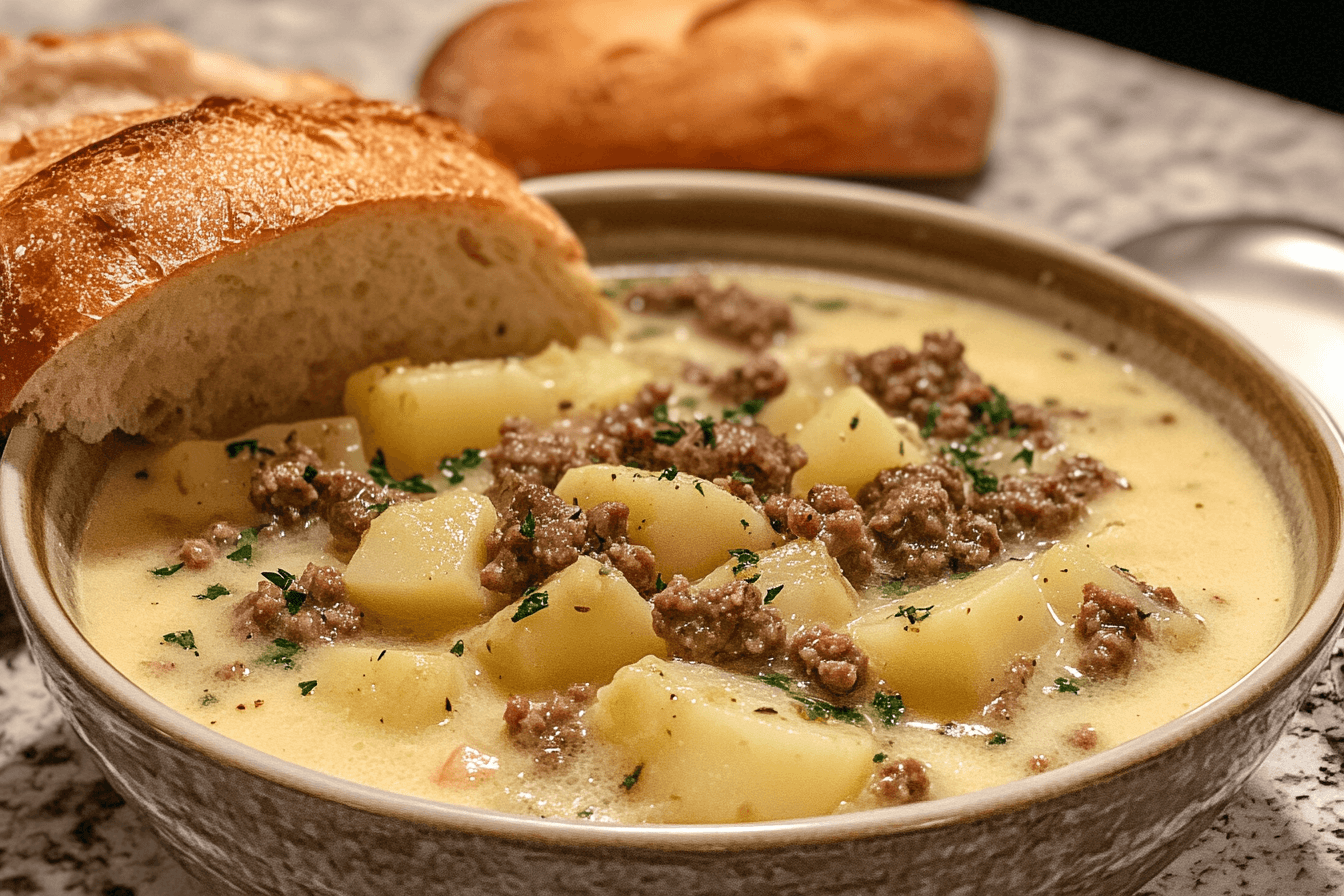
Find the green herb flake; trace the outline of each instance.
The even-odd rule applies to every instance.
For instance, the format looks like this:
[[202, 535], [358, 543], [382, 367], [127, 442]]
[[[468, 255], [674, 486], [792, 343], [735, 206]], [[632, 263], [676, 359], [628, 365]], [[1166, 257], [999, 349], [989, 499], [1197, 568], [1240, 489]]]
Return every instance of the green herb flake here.
[[548, 594], [544, 592], [536, 591], [534, 587], [526, 591], [520, 604], [511, 618], [512, 622], [516, 623], [548, 607], [549, 603]]
[[660, 572], [656, 575], [655, 592], [661, 592], [667, 588], [667, 584], [663, 579]]
[[201, 698], [200, 705], [204, 707], [213, 705], [219, 702], [218, 697], [212, 694], [207, 694]]
[[638, 782], [644, 766], [641, 764], [636, 766], [632, 772], [623, 779], [620, 786], [627, 791], [630, 791]]
[[298, 685], [301, 696], [306, 697], [315, 689], [318, 683], [315, 679], [309, 681], [299, 682]]
[[721, 413], [724, 421], [739, 423], [745, 418], [753, 417], [763, 409], [766, 401], [759, 399], [749, 399], [736, 407], [726, 409]]
[[253, 548], [257, 542], [259, 529], [254, 527], [240, 530], [236, 549], [226, 556], [228, 560], [238, 562], [251, 562], [253, 555]]
[[445, 457], [440, 460], [438, 468], [447, 479], [450, 484], [461, 484], [464, 480], [464, 470], [478, 468], [483, 458], [481, 450], [473, 448], [468, 448], [455, 457]]
[[928, 619], [934, 609], [934, 605], [923, 607], [902, 604], [898, 606], [895, 613], [891, 618], [905, 617], [909, 625], [913, 625], [917, 624]]
[[302, 477], [305, 482], [311, 484], [317, 476], [319, 472], [318, 468], [310, 464], [305, 466], [305, 467]]
[[416, 474], [404, 480], [399, 480], [390, 475], [387, 469], [384, 454], [380, 447], [375, 453], [369, 464], [368, 475], [380, 486], [413, 493], [433, 493], [437, 490], [424, 480], [422, 474]]
[[274, 455], [274, 451], [268, 448], [260, 447], [257, 439], [246, 439], [232, 442], [225, 445], [226, 454], [231, 459], [237, 458], [245, 452], [249, 453], [254, 458], [260, 455]]
[[531, 539], [535, 537], [536, 527], [536, 520], [533, 513], [530, 509], [520, 524], [519, 531], [521, 535], [525, 538]]
[[672, 422], [669, 413], [668, 406], [664, 403], [660, 403], [653, 408], [651, 412], [652, 419], [660, 423], [667, 424]]
[[1053, 680], [1058, 692], [1077, 694], [1081, 692], [1078, 683], [1071, 679], [1066, 677], [1060, 677]]
[[162, 636], [162, 640], [166, 643], [175, 644], [185, 650], [196, 650], [196, 645], [193, 632], [190, 629], [186, 630], [169, 633]]
[[937, 421], [941, 413], [940, 405], [936, 402], [932, 402], [928, 408], [925, 421], [920, 430], [920, 434], [923, 438], [927, 439], [931, 437], [936, 429]]
[[896, 579], [881, 586], [881, 592], [886, 596], [899, 597], [903, 597], [913, 593], [921, 589], [909, 586], [902, 580]]
[[194, 597], [199, 600], [215, 600], [220, 597], [228, 595], [231, 593], [226, 587], [221, 584], [214, 584], [209, 586], [203, 594], [199, 594]]
[[700, 428], [704, 445], [709, 448], [716, 448], [715, 422], [709, 418], [696, 418], [696, 422]]
[[744, 530], [749, 530], [751, 524], [745, 519], [741, 519], [739, 522]]
[[297, 614], [304, 604], [308, 596], [305, 592], [294, 589], [283, 591], [283, 596], [285, 600], [288, 613], [292, 616]]
[[577, 817], [586, 819], [592, 817], [594, 813], [594, 809], [590, 808], [585, 809], [581, 810], [577, 813]]
[[465, 649], [465, 645], [463, 640], [459, 640], [450, 648], [450, 652], [455, 656], [459, 657], [463, 656]]
[[994, 746], [1006, 744], [1009, 739], [1004, 733], [995, 731], [988, 740], [987, 743]]
[[886, 761], [888, 755], [884, 753], [878, 753], [873, 756], [873, 763], [878, 764]]
[[263, 578], [283, 591], [292, 587], [296, 580], [293, 574], [281, 568], [276, 572], [264, 572], [261, 574]]
[[896, 725], [904, 714], [905, 708], [900, 694], [887, 694], [879, 691], [874, 694], [871, 704], [883, 725], [889, 727]]
[[678, 468], [674, 465], [668, 467], [659, 474], [658, 479], [664, 481], [674, 481], [678, 474]]
[[676, 444], [685, 436], [686, 432], [685, 428], [679, 424], [674, 423], [668, 428], [656, 430], [653, 436], [654, 441], [660, 444], [671, 446]]
[[829, 298], [812, 300], [809, 304], [813, 309], [824, 312], [834, 312], [843, 310], [848, 307], [849, 303], [847, 299], [838, 298]]
[[281, 666], [288, 669], [293, 669], [295, 655], [302, 650], [302, 646], [298, 643], [281, 638], [277, 638], [272, 643], [272, 649], [265, 652], [259, 658], [259, 662]]
[[738, 561], [733, 570], [733, 574], [736, 575], [748, 567], [757, 565], [759, 562], [759, 555], [748, 549], [731, 549], [727, 552]]
[[379, 503], [366, 505], [366, 510], [373, 514], [377, 515], [387, 510], [390, 505], [388, 502]]
[[1032, 466], [1034, 458], [1034, 450], [1024, 447], [1011, 459], [1014, 461], [1022, 461], [1028, 469]]
[[857, 429], [860, 423], [860, 418], [857, 416], [853, 416], [849, 422], [849, 429], [852, 431]]
[[171, 576], [183, 568], [185, 564], [181, 562], [175, 565], [163, 567], [150, 570], [151, 574], [157, 577], [166, 577]]
[[777, 585], [767, 590], [763, 600], [763, 604], [769, 604], [782, 592], [784, 585]]
[[757, 676], [761, 681], [770, 686], [786, 691], [790, 690], [792, 683], [791, 679], [786, 675], [782, 673], [761, 673]]
[[736, 470], [730, 474], [730, 479], [737, 482], [748, 485], [754, 484], [754, 478], [747, 475], [740, 471]]
[[703, 488], [703, 484], [697, 481], [694, 485], [695, 490], [703, 496], [705, 494]]
[[1013, 416], [1007, 397], [995, 387], [989, 386], [992, 398], [988, 401], [977, 404], [973, 410], [981, 416], [987, 419], [993, 424], [1012, 422]]
[[791, 692], [789, 697], [800, 704], [805, 718], [810, 721], [825, 719], [832, 719], [850, 724], [861, 725], [867, 724], [867, 717], [860, 711], [851, 707], [838, 706], [818, 699], [797, 694]]

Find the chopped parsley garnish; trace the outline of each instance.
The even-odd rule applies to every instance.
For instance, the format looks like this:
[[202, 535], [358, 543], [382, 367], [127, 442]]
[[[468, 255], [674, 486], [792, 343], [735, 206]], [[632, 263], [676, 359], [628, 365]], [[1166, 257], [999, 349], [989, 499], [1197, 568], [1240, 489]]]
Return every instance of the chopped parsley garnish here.
[[524, 592], [522, 601], [511, 618], [512, 622], [516, 623], [548, 607], [549, 601], [547, 592], [535, 591], [535, 586]]
[[387, 502], [366, 505], [366, 510], [376, 515], [386, 511], [391, 504]]
[[533, 513], [530, 509], [520, 524], [519, 531], [521, 535], [525, 538], [531, 539], [535, 537], [536, 527], [536, 520]]
[[196, 595], [197, 600], [215, 600], [222, 596], [230, 594], [229, 590], [221, 584], [215, 584], [207, 587], [206, 591], [202, 594]]
[[459, 639], [450, 649], [450, 653], [459, 657], [463, 656], [465, 648], [464, 641]]
[[306, 697], [314, 690], [318, 683], [315, 679], [309, 681], [305, 681], [298, 684], [301, 696]]
[[974, 410], [982, 417], [987, 419], [993, 424], [1013, 421], [1013, 414], [1010, 406], [1007, 397], [994, 386], [990, 386], [992, 399], [975, 405]]
[[263, 572], [262, 577], [278, 588], [283, 591], [292, 587], [296, 580], [294, 575], [283, 569], [280, 569], [276, 572]]
[[1011, 459], [1014, 461], [1021, 461], [1029, 468], [1032, 466], [1034, 458], [1034, 450], [1024, 447]]
[[295, 589], [283, 591], [283, 594], [288, 612], [292, 616], [297, 614], [302, 607], [308, 596], [305, 592]]
[[750, 566], [754, 566], [759, 563], [759, 555], [752, 551], [747, 549], [731, 549], [727, 552], [738, 561], [732, 571], [735, 576]]
[[263, 572], [261, 576], [281, 591], [290, 615], [296, 615], [302, 607], [308, 595], [304, 592], [293, 587], [296, 582], [296, 578], [292, 573], [280, 568], [277, 572]]
[[671, 465], [660, 473], [658, 477], [659, 480], [672, 481], [676, 479], [678, 472], [676, 465]]
[[927, 439], [931, 437], [936, 429], [937, 421], [941, 413], [940, 405], [936, 402], [932, 402], [929, 407], [926, 414], [926, 419], [920, 430], [920, 434], [923, 438]]
[[275, 665], [279, 665], [289, 669], [294, 668], [294, 658], [297, 653], [302, 650], [302, 646], [298, 643], [281, 638], [277, 638], [272, 643], [273, 649], [267, 651], [259, 657], [259, 662]]
[[857, 415], [851, 418], [849, 425], [849, 430], [856, 430], [860, 423], [860, 419]]
[[987, 494], [998, 490], [999, 484], [998, 478], [977, 466], [974, 461], [981, 457], [981, 453], [969, 447], [953, 443], [942, 448], [943, 452], [951, 456], [955, 465], [963, 469], [972, 480], [972, 486], [978, 494]]
[[310, 464], [305, 466], [305, 467], [302, 477], [305, 482], [311, 484], [317, 476], [319, 472], [318, 468]]
[[270, 448], [260, 447], [257, 439], [247, 439], [231, 442], [225, 445], [227, 456], [231, 459], [238, 457], [246, 451], [254, 458], [259, 454], [266, 455], [273, 455], [276, 453]]
[[185, 564], [181, 562], [175, 565], [163, 567], [150, 570], [151, 574], [157, 577], [165, 577], [170, 576], [182, 569]]
[[663, 579], [660, 572], [656, 575], [655, 592], [661, 592], [667, 588], [667, 584]]
[[1071, 679], [1066, 677], [1060, 677], [1053, 680], [1059, 693], [1068, 693], [1077, 694], [1081, 692], [1078, 683]]
[[251, 562], [253, 554], [253, 548], [256, 544], [259, 530], [255, 527], [241, 530], [238, 538], [236, 550], [227, 555], [227, 559], [237, 562]]
[[767, 590], [763, 600], [763, 604], [769, 604], [782, 592], [784, 585], [777, 585]]
[[219, 702], [218, 697], [212, 694], [206, 694], [200, 701], [200, 705], [203, 707], [215, 704]]
[[668, 406], [664, 403], [660, 403], [651, 410], [651, 417], [657, 422], [666, 424], [672, 422], [669, 415]]
[[828, 298], [826, 299], [818, 299], [810, 301], [809, 304], [816, 310], [826, 312], [832, 312], [844, 310], [849, 304], [848, 300], [843, 298]]
[[887, 758], [887, 754], [883, 753], [878, 753], [873, 756], [873, 763], [877, 764], [884, 762]]
[[190, 629], [169, 633], [162, 636], [163, 641], [170, 644], [175, 644], [186, 650], [196, 650], [196, 645], [193, 632]]
[[740, 471], [735, 470], [730, 475], [730, 479], [737, 482], [749, 485], [754, 484], [754, 478], [746, 475]]
[[467, 448], [459, 455], [455, 457], [445, 457], [439, 461], [438, 468], [452, 485], [459, 484], [464, 481], [464, 470], [478, 468], [482, 460], [482, 453], [479, 449]]
[[897, 579], [885, 584], [881, 588], [882, 593], [887, 596], [901, 597], [906, 596], [919, 590], [918, 588], [908, 586], [903, 580]]
[[380, 486], [413, 493], [432, 493], [436, 491], [434, 487], [426, 482], [421, 474], [415, 474], [405, 480], [399, 480], [390, 475], [387, 469], [384, 454], [381, 448], [376, 451], [369, 464], [368, 475]]
[[724, 409], [722, 415], [723, 421], [734, 422], [741, 422], [742, 418], [753, 417], [763, 409], [766, 401], [759, 399], [749, 399], [736, 407]]
[[654, 441], [660, 444], [671, 446], [677, 444], [684, 436], [686, 432], [685, 428], [679, 424], [675, 423], [670, 427], [663, 429], [655, 430], [653, 437]]
[[696, 422], [701, 430], [703, 441], [706, 447], [711, 448], [716, 447], [716, 438], [714, 428], [715, 424], [713, 419], [707, 418], [696, 418]]
[[620, 786], [627, 791], [630, 791], [637, 783], [641, 775], [644, 766], [641, 764], [635, 767], [633, 771], [624, 778]]
[[990, 745], [1002, 745], [1007, 743], [1009, 739], [1004, 733], [995, 731], [987, 742]]
[[585, 809], [581, 810], [577, 813], [577, 817], [584, 818], [588, 818], [592, 817], [594, 813], [594, 809], [590, 808]]
[[928, 619], [935, 605], [923, 607], [902, 604], [898, 606], [896, 612], [891, 618], [898, 618], [904, 616], [909, 624], [913, 625]]
[[694, 485], [695, 490], [703, 496], [705, 494], [703, 490], [703, 485], [701, 482], [697, 481]]
[[792, 683], [790, 678], [786, 675], [782, 673], [762, 673], [757, 677], [766, 684], [782, 690], [788, 691]]
[[905, 711], [903, 700], [900, 694], [888, 694], [878, 691], [873, 696], [871, 704], [883, 725], [889, 727], [897, 724]]
[[852, 724], [865, 724], [868, 718], [860, 711], [854, 708], [838, 706], [794, 691], [792, 679], [782, 673], [761, 673], [757, 676], [763, 683], [785, 691], [789, 698], [800, 704], [805, 718], [810, 721], [821, 719], [832, 719]]

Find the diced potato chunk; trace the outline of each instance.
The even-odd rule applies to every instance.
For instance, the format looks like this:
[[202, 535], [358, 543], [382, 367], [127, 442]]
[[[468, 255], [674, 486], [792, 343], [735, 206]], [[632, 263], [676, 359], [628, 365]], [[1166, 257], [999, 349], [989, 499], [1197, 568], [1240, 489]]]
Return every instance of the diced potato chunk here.
[[596, 341], [586, 341], [575, 350], [554, 344], [532, 358], [479, 360], [413, 366], [401, 361], [374, 365], [349, 377], [345, 392], [345, 410], [357, 418], [369, 451], [382, 449], [390, 474], [402, 478], [414, 473], [431, 474], [442, 458], [460, 454], [467, 448], [485, 449], [498, 443], [500, 424], [508, 417], [521, 416], [543, 425], [572, 410], [595, 410], [631, 399], [648, 379], [647, 373], [638, 365]]
[[248, 498], [252, 472], [266, 455], [265, 450], [282, 451], [287, 434], [294, 431], [301, 442], [315, 450], [329, 467], [352, 462], [358, 470], [364, 462], [357, 427], [353, 418], [343, 417], [260, 427], [231, 440], [186, 440], [162, 451], [145, 464], [143, 502], [160, 521], [174, 531], [197, 533], [214, 521], [252, 522], [260, 517]]
[[[906, 706], [914, 712], [944, 720], [971, 717], [1002, 690], [1001, 675], [1018, 655], [1038, 655], [1047, 643], [1060, 637], [1070, 609], [1078, 604], [1076, 598], [1058, 613], [1042, 590], [1037, 562], [1010, 562], [976, 573], [967, 579], [937, 584], [867, 613], [849, 626], [853, 638], [870, 658], [870, 674], [885, 681], [887, 687], [902, 694]], [[903, 607], [917, 608], [907, 613], [896, 612]]]
[[[770, 605], [777, 608], [790, 632], [809, 624], [823, 623], [838, 631], [855, 617], [858, 598], [856, 592], [842, 573], [839, 566], [820, 542], [799, 539], [759, 555], [759, 562], [743, 570], [737, 577], [760, 574], [755, 583], [764, 595], [776, 588], [780, 588]], [[714, 570], [700, 583], [700, 587], [721, 587], [734, 579], [733, 569], [740, 564], [734, 559]]]
[[436, 724], [447, 718], [454, 703], [460, 702], [468, 686], [466, 663], [449, 653], [420, 652], [406, 649], [336, 645], [325, 646], [306, 652], [303, 672], [317, 682], [309, 697], [346, 710], [350, 717], [365, 723], [414, 728]]
[[[562, 689], [579, 681], [605, 685], [619, 668], [649, 654], [666, 655], [666, 644], [653, 633], [651, 607], [619, 573], [586, 555], [542, 584], [535, 593], [498, 612], [472, 636], [472, 650], [487, 672], [507, 690], [517, 693], [549, 689]], [[544, 593], [546, 606], [514, 621], [524, 601], [531, 600], [533, 608]]]
[[928, 456], [922, 440], [908, 424], [890, 416], [858, 386], [849, 386], [824, 401], [818, 410], [799, 430], [792, 439], [807, 452], [808, 463], [794, 475], [792, 488], [795, 495], [804, 497], [813, 485], [823, 483], [844, 486], [853, 496], [883, 469], [926, 462]]
[[658, 820], [675, 823], [748, 822], [828, 814], [861, 791], [873, 771], [874, 740], [867, 730], [835, 721], [807, 721], [796, 704], [779, 690], [706, 666], [649, 658], [620, 670], [611, 684], [601, 690], [589, 716], [592, 726], [607, 739], [628, 751], [631, 767], [643, 767], [629, 796], [666, 808], [667, 815]]
[[386, 509], [373, 522], [345, 571], [345, 583], [351, 600], [366, 611], [394, 625], [408, 626], [421, 634], [443, 632], [476, 622], [486, 609], [487, 593], [480, 584], [480, 572], [486, 561], [485, 540], [497, 524], [496, 512], [487, 498], [459, 488], [426, 501], [397, 504]]
[[555, 490], [561, 498], [586, 510], [606, 501], [618, 501], [630, 506], [628, 540], [652, 549], [658, 571], [666, 579], [678, 572], [695, 581], [721, 563], [730, 549], [767, 550], [781, 542], [764, 517], [750, 505], [708, 481], [682, 473], [670, 478], [663, 474], [610, 465], [592, 465], [568, 470]]

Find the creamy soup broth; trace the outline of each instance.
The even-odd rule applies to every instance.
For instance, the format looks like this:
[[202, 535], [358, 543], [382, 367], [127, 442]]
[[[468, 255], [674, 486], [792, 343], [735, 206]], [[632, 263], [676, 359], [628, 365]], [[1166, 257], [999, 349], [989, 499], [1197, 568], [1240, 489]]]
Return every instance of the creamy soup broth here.
[[[1270, 487], [1236, 439], [1156, 377], [1068, 334], [965, 299], [781, 274], [735, 271], [732, 277], [756, 292], [789, 299], [795, 332], [767, 350], [790, 371], [791, 389], [809, 385], [822, 397], [837, 390], [833, 353], [873, 351], [895, 343], [917, 349], [925, 332], [952, 330], [965, 345], [968, 364], [1013, 401], [1086, 412], [1052, 417], [1057, 447], [1037, 452], [1033, 469], [1045, 469], [1058, 457], [1085, 453], [1101, 460], [1130, 486], [1101, 493], [1060, 540], [1153, 585], [1170, 587], [1188, 615], [1202, 620], [1198, 643], [1146, 642], [1128, 675], [1108, 678], [1077, 675], [1073, 607], [1066, 606], [1010, 719], [973, 712], [950, 718], [905, 699], [905, 711], [892, 726], [877, 722], [868, 703], [866, 724], [798, 717], [797, 725], [859, 730], [871, 740], [871, 778], [820, 811], [848, 811], [888, 804], [874, 784], [885, 761], [913, 758], [927, 771], [927, 799], [957, 795], [1061, 766], [1168, 722], [1226, 689], [1272, 649], [1286, 628], [1294, 575], [1284, 519]], [[628, 744], [607, 743], [593, 732], [556, 765], [543, 764], [514, 744], [501, 718], [513, 692], [480, 665], [482, 638], [472, 624], [429, 633], [370, 623], [349, 642], [369, 649], [408, 648], [460, 665], [450, 711], [411, 720], [353, 706], [325, 686], [321, 644], [274, 663], [263, 658], [269, 643], [242, 642], [234, 630], [234, 608], [268, 570], [302, 571], [309, 562], [344, 569], [350, 555], [334, 550], [325, 523], [290, 526], [282, 537], [258, 538], [250, 562], [221, 557], [205, 569], [156, 574], [174, 566], [182, 539], [200, 536], [215, 513], [195, 491], [164, 485], [166, 448], [129, 449], [109, 469], [83, 541], [79, 580], [82, 629], [100, 652], [139, 687], [206, 727], [294, 763], [362, 783], [431, 799], [547, 816], [626, 822], [752, 820], [818, 811], [758, 806], [748, 797], [711, 818], [667, 806], [654, 763]], [[623, 311], [624, 331], [610, 349], [676, 386], [672, 401], [689, 395], [718, 420], [723, 407], [680, 379], [684, 358], [715, 372], [743, 362], [744, 348], [705, 337], [683, 318]], [[993, 568], [915, 591], [877, 581], [861, 594], [853, 616], [891, 617], [898, 609], [951, 606]], [[798, 708], [788, 692], [742, 675], [741, 698], [777, 715]], [[212, 495], [233, 489], [228, 506], [246, 508], [247, 476], [257, 462], [244, 455]], [[356, 457], [358, 434], [332, 425], [323, 458]], [[467, 471], [462, 488], [483, 491], [490, 483], [489, 463]], [[281, 450], [286, 428], [273, 426], [257, 436], [260, 443]], [[1008, 551], [1025, 564], [1047, 547], [1027, 544]], [[246, 677], [221, 679], [219, 669], [236, 662], [248, 667]], [[1003, 457], [982, 462], [997, 470], [1024, 469]], [[901, 680], [880, 680], [879, 693], [902, 693]], [[244, 510], [238, 526], [263, 524], [265, 516]], [[441, 493], [452, 488], [440, 473], [423, 471]], [[190, 631], [192, 645], [164, 636]], [[821, 694], [833, 706], [847, 701]]]

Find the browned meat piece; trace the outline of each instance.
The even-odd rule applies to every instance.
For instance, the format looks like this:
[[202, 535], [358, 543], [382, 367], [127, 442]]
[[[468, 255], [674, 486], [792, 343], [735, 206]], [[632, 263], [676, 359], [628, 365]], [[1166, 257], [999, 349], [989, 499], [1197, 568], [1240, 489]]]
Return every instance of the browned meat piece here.
[[582, 511], [566, 503], [545, 486], [507, 470], [497, 481], [491, 495], [499, 515], [497, 528], [486, 539], [487, 563], [480, 573], [483, 587], [512, 596], [519, 596], [529, 587], [572, 564], [581, 554], [587, 539], [587, 522]]
[[730, 476], [717, 478], [712, 480], [714, 484], [749, 504], [759, 512], [764, 513], [764, 507], [752, 484], [748, 483], [742, 478], [737, 478]]
[[220, 555], [219, 549], [209, 539], [194, 538], [184, 540], [177, 554], [178, 558], [191, 570], [200, 570], [208, 568]]
[[1098, 742], [1098, 736], [1094, 727], [1090, 725], [1084, 725], [1070, 733], [1068, 737], [1068, 743], [1073, 746], [1083, 750], [1091, 750], [1095, 748]]
[[916, 759], [906, 758], [884, 764], [879, 771], [879, 776], [873, 785], [873, 789], [880, 798], [889, 803], [897, 805], [920, 801], [927, 799], [930, 785], [925, 764]]
[[548, 768], [555, 768], [563, 764], [567, 755], [581, 745], [586, 735], [582, 720], [584, 708], [594, 697], [595, 689], [589, 684], [577, 684], [570, 687], [566, 693], [552, 692], [542, 699], [534, 701], [522, 696], [513, 696], [507, 702], [504, 713], [506, 728], [514, 743], [531, 755], [536, 763]]
[[1005, 399], [995, 393], [964, 360], [965, 346], [951, 333], [924, 333], [921, 350], [913, 352], [901, 346], [892, 346], [865, 356], [852, 355], [846, 360], [851, 378], [892, 414], [908, 417], [922, 427], [932, 423], [932, 436], [947, 440], [959, 440], [970, 436], [977, 426], [984, 426], [988, 433], [1003, 435], [1014, 429], [1038, 450], [1048, 449], [1053, 443], [1049, 433], [1049, 416], [1042, 410], [1026, 404], [1007, 404]]
[[246, 678], [251, 674], [251, 670], [242, 660], [217, 669], [213, 676], [217, 679], [226, 681], [233, 680], [241, 680]]
[[419, 500], [421, 496], [397, 489], [380, 486], [365, 474], [342, 467], [330, 470], [320, 470], [313, 479], [313, 485], [320, 494], [315, 510], [328, 523], [335, 550], [342, 552], [352, 552], [357, 548], [364, 534], [383, 507], [408, 501]]
[[875, 542], [858, 504], [843, 487], [819, 484], [809, 490], [807, 501], [785, 496], [772, 496], [766, 503], [764, 509], [774, 529], [800, 538], [821, 540], [830, 555], [836, 560], [845, 576], [857, 587], [863, 588], [873, 573]]
[[1133, 600], [1117, 592], [1103, 588], [1093, 583], [1083, 585], [1083, 600], [1073, 628], [1084, 644], [1077, 668], [1091, 678], [1107, 678], [1127, 675], [1135, 663], [1140, 648], [1139, 639], [1151, 640], [1153, 635], [1145, 614]]
[[611, 544], [598, 559], [603, 559], [619, 572], [640, 594], [647, 596], [653, 594], [657, 586], [656, 557], [648, 547], [627, 543]]
[[719, 289], [714, 288], [707, 276], [696, 274], [668, 283], [649, 283], [635, 287], [623, 299], [631, 310], [665, 314], [672, 314], [695, 309], [699, 327], [709, 335], [726, 339], [759, 350], [771, 344], [776, 334], [792, 331], [792, 311], [786, 302], [752, 293], [735, 284]]
[[656, 586], [655, 556], [646, 546], [631, 544], [628, 539], [629, 506], [619, 502], [602, 502], [586, 513], [586, 535], [582, 553], [593, 556], [617, 569], [636, 590], [643, 594], [651, 594]]
[[214, 522], [207, 534], [208, 540], [217, 547], [231, 546], [236, 544], [241, 533], [239, 527], [224, 521]]
[[234, 608], [234, 630], [242, 639], [281, 638], [306, 646], [321, 641], [331, 642], [356, 633], [362, 629], [363, 612], [348, 600], [340, 571], [332, 567], [319, 567], [310, 563], [293, 585], [284, 591], [268, 580], [260, 582], [257, 590], [246, 595]]
[[663, 469], [675, 465], [678, 470], [710, 480], [728, 478], [737, 473], [751, 479], [753, 488], [759, 495], [787, 492], [794, 473], [806, 463], [806, 454], [802, 448], [776, 436], [763, 426], [721, 421], [713, 424], [711, 445], [704, 429], [694, 424], [685, 427], [686, 432], [674, 445], [655, 444], [648, 458], [637, 458], [644, 469]]
[[859, 490], [858, 501], [868, 515], [868, 524], [876, 543], [876, 553], [880, 571], [911, 584], [933, 581], [949, 573], [973, 570], [989, 565], [1000, 556], [1003, 545], [994, 522], [971, 506], [965, 474], [941, 459], [929, 463], [881, 471], [875, 480]]
[[1000, 479], [998, 489], [984, 494], [974, 493], [970, 498], [971, 508], [996, 524], [1000, 538], [1007, 540], [1023, 538], [1038, 539], [1056, 537], [1078, 520], [1086, 510], [1088, 501], [1113, 488], [1128, 486], [1122, 479], [1094, 458], [1080, 455], [1062, 461], [1055, 473], [1044, 475], [1007, 476]]
[[726, 404], [740, 404], [749, 400], [769, 400], [783, 393], [789, 382], [788, 373], [780, 363], [768, 355], [758, 354], [749, 359], [746, 363], [712, 379], [710, 383], [712, 396]]
[[754, 585], [743, 581], [734, 581], [718, 588], [694, 591], [684, 576], [676, 575], [664, 590], [654, 595], [652, 600], [654, 632], [668, 643], [672, 656], [696, 661], [721, 663], [739, 659], [765, 658], [776, 654], [784, 647], [786, 632], [780, 613], [773, 607], [764, 605], [762, 595]]
[[1031, 757], [1028, 763], [1028, 769], [1030, 773], [1037, 774], [1045, 771], [1050, 767], [1051, 761], [1047, 755], [1042, 754], [1038, 754]]
[[293, 431], [286, 439], [285, 450], [260, 462], [253, 472], [249, 495], [251, 502], [258, 510], [272, 514], [282, 523], [293, 523], [316, 504], [319, 496], [308, 469], [319, 470], [322, 462], [316, 453], [298, 441]]
[[834, 695], [849, 694], [863, 683], [868, 665], [868, 658], [848, 634], [833, 632], [826, 624], [816, 624], [802, 627], [788, 640], [788, 654], [803, 666], [808, 676]]
[[530, 421], [520, 418], [508, 418], [500, 428], [500, 442], [485, 453], [498, 477], [505, 469], [534, 480], [553, 490], [568, 469], [592, 463], [581, 446], [570, 433], [558, 427], [540, 429]]
[[1016, 711], [1027, 686], [1037, 667], [1037, 659], [1027, 656], [1018, 656], [1011, 662], [1000, 679], [1002, 687], [995, 697], [982, 709], [982, 717], [1008, 721]]

